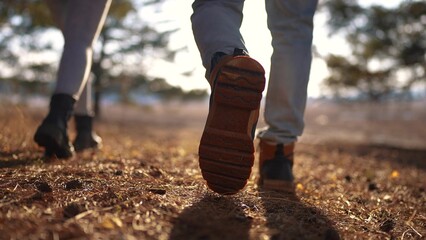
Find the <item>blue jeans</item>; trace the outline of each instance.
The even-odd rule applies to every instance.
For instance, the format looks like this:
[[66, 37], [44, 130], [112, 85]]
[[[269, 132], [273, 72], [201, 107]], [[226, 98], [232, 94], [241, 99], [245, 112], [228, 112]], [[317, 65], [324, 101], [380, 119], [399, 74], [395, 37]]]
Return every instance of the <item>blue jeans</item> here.
[[[265, 105], [264, 117], [268, 126], [258, 134], [258, 138], [273, 143], [280, 143], [287, 144], [296, 141], [303, 131], [304, 123], [303, 119], [307, 97], [307, 91], [312, 55], [313, 17], [319, 0], [265, 0], [266, 4], [268, 27], [272, 36], [273, 53], [271, 59], [271, 67]], [[242, 13], [244, 0], [195, 0], [193, 4], [193, 14], [191, 18], [194, 37], [201, 55], [204, 66], [209, 73], [211, 58], [215, 52], [223, 52], [231, 55], [235, 47], [247, 50], [240, 29], [243, 17]]]

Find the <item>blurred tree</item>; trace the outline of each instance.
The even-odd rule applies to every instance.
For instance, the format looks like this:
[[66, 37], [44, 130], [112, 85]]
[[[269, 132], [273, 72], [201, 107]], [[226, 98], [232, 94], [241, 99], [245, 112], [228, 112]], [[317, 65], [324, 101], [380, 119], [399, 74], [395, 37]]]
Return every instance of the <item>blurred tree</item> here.
[[137, 76], [132, 76], [121, 75], [117, 76], [113, 76], [109, 79], [110, 83], [105, 87], [104, 92], [108, 93], [112, 92], [116, 92], [116, 89], [120, 89], [119, 100], [123, 103], [128, 103], [133, 104], [135, 99], [132, 99], [131, 96], [133, 94], [141, 96], [159, 98], [163, 100], [178, 100], [182, 101], [201, 100], [205, 100], [208, 95], [207, 90], [203, 89], [196, 89], [188, 91], [184, 91], [181, 87], [177, 87], [169, 84], [164, 78], [159, 78], [149, 79], [145, 76], [141, 75]]
[[[160, 58], [172, 60], [177, 50], [173, 51], [167, 48], [169, 35], [179, 29], [165, 27], [160, 31], [155, 27], [160, 24], [167, 26], [167, 22], [146, 21], [140, 15], [139, 9], [149, 7], [156, 11], [161, 11], [161, 5], [167, 0], [114, 0], [98, 42], [95, 47], [95, 54], [92, 69], [95, 79], [95, 111], [99, 114], [99, 105], [102, 91], [109, 80], [118, 76], [127, 76], [126, 81], [130, 81], [138, 76], [145, 74], [142, 63], [146, 58]], [[48, 50], [55, 50], [54, 45], [57, 39], [49, 39], [43, 38], [54, 26], [47, 7], [42, 0], [1, 0], [0, 5], [0, 66], [10, 69], [8, 79], [12, 78], [33, 81], [52, 81], [54, 77], [54, 67], [57, 62], [48, 62], [28, 61], [27, 56], [34, 53], [44, 53]], [[4, 77], [1, 71], [0, 78]]]
[[329, 55], [324, 58], [332, 74], [325, 80], [325, 84], [338, 94], [341, 89], [353, 89], [367, 95], [369, 100], [379, 100], [397, 93], [409, 95], [414, 85], [419, 82], [426, 83], [426, 1], [402, 1], [396, 8], [388, 8], [378, 5], [363, 7], [355, 0], [325, 0], [322, 6], [328, 14], [328, 25], [331, 29], [330, 34], [343, 33], [352, 51], [350, 56]]
[[[92, 67], [92, 71], [95, 77], [95, 99], [94, 103], [97, 116], [100, 114], [100, 102], [102, 90], [111, 78], [119, 75], [126, 76], [126, 81], [125, 85], [130, 85], [129, 81], [134, 81], [135, 76], [143, 74], [142, 63], [146, 56], [154, 56], [173, 60], [173, 52], [167, 48], [169, 35], [179, 29], [170, 29], [159, 32], [148, 23], [141, 18], [137, 10], [144, 7], [162, 4], [165, 0], [114, 0], [112, 4], [109, 14], [104, 27], [100, 35], [99, 46], [99, 53], [94, 59]], [[121, 86], [120, 90], [122, 94], [129, 94]], [[129, 101], [129, 95], [121, 97]]]
[[[45, 30], [53, 26], [48, 10], [45, 6], [42, 1], [36, 0], [4, 0], [0, 2], [0, 60], [4, 68], [10, 69], [10, 73], [8, 78], [14, 78], [20, 80], [32, 80], [39, 79], [43, 82], [45, 77], [53, 77], [53, 67], [46, 63], [34, 62], [29, 62], [26, 58], [29, 53], [35, 53], [43, 51], [47, 49], [52, 49], [52, 43], [44, 41], [39, 37]], [[0, 77], [4, 77], [1, 71]], [[22, 49], [28, 50], [23, 52]]]

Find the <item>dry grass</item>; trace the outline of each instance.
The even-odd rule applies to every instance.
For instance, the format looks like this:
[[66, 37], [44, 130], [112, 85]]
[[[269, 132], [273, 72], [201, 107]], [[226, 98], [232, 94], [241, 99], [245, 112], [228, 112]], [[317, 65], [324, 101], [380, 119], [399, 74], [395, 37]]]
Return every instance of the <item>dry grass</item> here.
[[298, 145], [295, 168], [298, 184], [295, 196], [263, 191], [256, 186], [257, 175], [255, 170], [245, 191], [233, 196], [221, 196], [213, 193], [207, 189], [199, 172], [196, 152], [203, 124], [205, 110], [200, 112], [192, 107], [171, 106], [155, 109], [108, 109], [108, 116], [96, 126], [104, 141], [104, 148], [97, 153], [87, 152], [67, 161], [42, 161], [42, 150], [32, 142], [32, 135], [43, 114], [21, 106], [1, 106], [0, 117], [0, 239], [340, 239], [391, 239], [424, 239], [426, 235], [426, 150], [415, 150], [336, 143], [321, 145], [303, 142]]

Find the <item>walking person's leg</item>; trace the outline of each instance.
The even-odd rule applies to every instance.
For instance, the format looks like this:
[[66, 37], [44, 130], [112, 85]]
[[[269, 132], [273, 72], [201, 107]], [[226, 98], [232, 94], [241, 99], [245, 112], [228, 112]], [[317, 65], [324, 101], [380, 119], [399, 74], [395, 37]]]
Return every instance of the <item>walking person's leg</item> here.
[[63, 1], [59, 0], [55, 1], [51, 0], [47, 2], [52, 10], [63, 8], [63, 15], [55, 18], [64, 20], [58, 24], [61, 28], [64, 36], [64, 47], [57, 75], [57, 81], [55, 90], [50, 102], [50, 108], [49, 113], [38, 129], [34, 137], [35, 141], [41, 146], [45, 147], [47, 155], [55, 155], [59, 158], [67, 158], [72, 156], [73, 152], [73, 147], [69, 142], [67, 131], [67, 123], [73, 112], [74, 104], [79, 98], [87, 81], [92, 59], [92, 45], [97, 38], [105, 20], [110, 4], [111, 0], [90, 0], [92, 1], [81, 0]]
[[[82, 151], [86, 149], [92, 149], [101, 147], [102, 139], [93, 131], [94, 117], [93, 107], [92, 100], [92, 81], [90, 77], [89, 77], [84, 87], [79, 99], [76, 101], [74, 109], [74, 117], [76, 129], [76, 137], [73, 143], [74, 148], [76, 152]], [[64, 35], [64, 30], [66, 11], [67, 5], [70, 0], [45, 0], [49, 8], [53, 19], [56, 25], [61, 31]]]
[[261, 176], [260, 183], [266, 188], [284, 189], [292, 187], [293, 176], [292, 171], [294, 144], [303, 131], [304, 125], [303, 119], [307, 97], [307, 88], [312, 58], [311, 54], [313, 31], [313, 18], [318, 0], [266, 0], [266, 8], [268, 16], [268, 26], [272, 35], [273, 54], [271, 58], [271, 68], [265, 106], [265, 120], [268, 127], [258, 135], [260, 139], [260, 170]]
[[73, 0], [67, 2], [63, 32], [65, 42], [61, 60], [59, 66], [57, 77], [57, 82], [55, 90], [55, 94], [61, 93], [69, 95], [78, 100], [88, 79], [90, 71], [92, 60], [93, 45], [99, 34], [103, 26], [109, 7], [111, 0]]
[[203, 65], [207, 71], [206, 77], [209, 78], [211, 70], [211, 62], [214, 55], [219, 52], [229, 55], [233, 54], [235, 48], [242, 49], [247, 51], [240, 30], [243, 18], [243, 12], [244, 0], [216, 0], [212, 1], [204, 0], [195, 0], [192, 6], [194, 11], [191, 17], [193, 34], [201, 56]]
[[203, 64], [206, 69], [206, 75], [212, 88], [209, 112], [199, 148], [199, 161], [203, 176], [210, 188], [218, 193], [227, 194], [233, 194], [244, 188], [250, 175], [254, 159], [254, 150], [253, 143], [254, 133], [259, 113], [259, 108], [265, 82], [264, 71], [261, 65], [247, 55], [243, 40], [239, 30], [242, 22], [242, 12], [244, 0], [218, 0], [214, 1], [196, 0], [193, 5], [194, 12], [191, 18], [193, 27], [194, 36], [202, 58]]
[[89, 77], [81, 95], [79, 99], [76, 103], [74, 110], [74, 116], [76, 131], [76, 139], [72, 142], [76, 152], [80, 152], [87, 149], [99, 149], [102, 145], [102, 138], [96, 134], [93, 127], [94, 123], [94, 118], [95, 114], [93, 110], [92, 95], [92, 77]]

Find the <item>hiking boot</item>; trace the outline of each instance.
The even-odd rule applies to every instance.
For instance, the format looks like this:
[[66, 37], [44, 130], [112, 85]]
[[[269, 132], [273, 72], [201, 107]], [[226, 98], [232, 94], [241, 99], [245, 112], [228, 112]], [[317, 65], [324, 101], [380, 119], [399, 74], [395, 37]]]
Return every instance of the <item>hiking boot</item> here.
[[51, 99], [49, 112], [47, 116], [42, 123], [38, 128], [34, 136], [34, 141], [40, 146], [45, 148], [45, 157], [51, 157], [55, 156], [60, 159], [66, 159], [72, 157], [74, 152], [74, 149], [72, 145], [69, 141], [67, 130], [67, 123], [70, 118], [72, 114], [74, 105], [75, 103], [75, 99], [69, 95], [65, 94], [54, 94]]
[[288, 192], [294, 192], [294, 178], [292, 170], [293, 164], [293, 160], [294, 150], [295, 144], [293, 143], [287, 145], [281, 144], [272, 144], [261, 140], [259, 146], [260, 146], [259, 167], [259, 171], [260, 175], [259, 184], [264, 190], [272, 190]]
[[76, 152], [80, 152], [85, 150], [88, 149], [97, 149], [101, 147], [102, 141], [101, 137], [96, 134], [93, 130], [93, 118], [92, 116], [84, 115], [74, 115], [74, 118], [76, 127], [77, 135], [73, 143]]
[[212, 88], [212, 93], [210, 99], [210, 103], [209, 112], [199, 148], [199, 162], [203, 177], [207, 182], [208, 187], [214, 191], [221, 194], [234, 194], [244, 188], [250, 175], [254, 160], [254, 151], [253, 140], [259, 113], [260, 102], [262, 98], [262, 92], [265, 86], [264, 69], [259, 63], [245, 54], [242, 50], [236, 49], [233, 55], [227, 55], [219, 53], [214, 56], [220, 56], [220, 60], [213, 58], [212, 64], [215, 65], [212, 69], [209, 81]]

